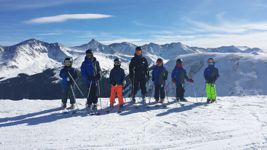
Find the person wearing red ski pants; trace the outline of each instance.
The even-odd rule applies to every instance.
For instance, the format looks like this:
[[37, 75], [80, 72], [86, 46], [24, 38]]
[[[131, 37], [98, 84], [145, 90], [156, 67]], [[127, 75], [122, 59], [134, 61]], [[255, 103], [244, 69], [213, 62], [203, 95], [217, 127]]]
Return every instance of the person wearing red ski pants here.
[[123, 86], [121, 85], [115, 85], [117, 86], [112, 85], [111, 88], [110, 101], [110, 105], [112, 106], [114, 105], [116, 96], [117, 96], [119, 101], [119, 105], [123, 105], [124, 104], [123, 97]]

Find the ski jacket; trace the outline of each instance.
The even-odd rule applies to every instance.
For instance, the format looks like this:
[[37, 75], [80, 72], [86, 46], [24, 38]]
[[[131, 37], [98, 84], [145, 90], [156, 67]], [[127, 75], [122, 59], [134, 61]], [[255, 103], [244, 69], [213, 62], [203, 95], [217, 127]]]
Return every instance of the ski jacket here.
[[64, 66], [60, 71], [60, 72], [59, 76], [63, 79], [61, 81], [62, 87], [62, 88], [66, 88], [70, 85], [73, 85], [74, 82], [73, 79], [75, 80], [79, 77], [78, 76], [77, 70], [71, 67]]
[[155, 85], [165, 85], [165, 81], [167, 80], [168, 76], [168, 72], [165, 68], [164, 66], [154, 66], [152, 72], [152, 81], [153, 81]]
[[204, 76], [207, 83], [215, 83], [219, 76], [219, 72], [217, 68], [213, 65], [209, 65], [205, 70], [204, 72]]
[[81, 67], [81, 73], [83, 78], [87, 85], [88, 83], [88, 86], [91, 82], [94, 83], [100, 79], [100, 74], [101, 70], [99, 64], [99, 63], [96, 59], [95, 57], [94, 57], [90, 59], [86, 57], [85, 58], [85, 59], [82, 64]]
[[149, 71], [147, 59], [141, 55], [142, 56], [139, 56], [135, 54], [135, 55], [131, 60], [129, 67], [129, 76], [131, 80], [140, 81], [146, 81], [149, 77]]
[[118, 85], [123, 85], [123, 82], [125, 78], [125, 73], [123, 69], [118, 66], [113, 66], [115, 67], [111, 70], [110, 75], [110, 84], [115, 85], [113, 86]]
[[172, 79], [176, 84], [177, 85], [181, 85], [185, 83], [185, 79], [188, 80], [190, 79], [188, 78], [186, 70], [181, 66], [177, 66], [179, 65], [175, 66], [175, 67], [172, 72]]

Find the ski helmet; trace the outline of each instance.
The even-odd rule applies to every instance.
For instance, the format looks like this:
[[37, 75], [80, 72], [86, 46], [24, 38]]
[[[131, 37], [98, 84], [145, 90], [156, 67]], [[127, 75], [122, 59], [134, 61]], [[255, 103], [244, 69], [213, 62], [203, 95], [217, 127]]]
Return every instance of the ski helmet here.
[[87, 49], [89, 50], [86, 50], [86, 54], [90, 54], [93, 55], [93, 53], [91, 49]]
[[181, 59], [177, 59], [176, 62], [178, 64], [182, 64], [183, 62], [183, 60]]
[[208, 61], [209, 66], [210, 65], [214, 65], [215, 64], [215, 60], [213, 58], [209, 58]]
[[137, 46], [135, 50], [138, 51], [142, 51], [142, 48], [138, 46], [138, 48]]
[[64, 60], [64, 65], [67, 66], [72, 66], [73, 62], [73, 59], [70, 57], [66, 57]]
[[114, 61], [114, 65], [116, 66], [120, 66], [121, 64], [121, 62], [119, 58], [115, 58]]
[[158, 66], [158, 64], [163, 64], [163, 60], [160, 58], [158, 58], [156, 62]]

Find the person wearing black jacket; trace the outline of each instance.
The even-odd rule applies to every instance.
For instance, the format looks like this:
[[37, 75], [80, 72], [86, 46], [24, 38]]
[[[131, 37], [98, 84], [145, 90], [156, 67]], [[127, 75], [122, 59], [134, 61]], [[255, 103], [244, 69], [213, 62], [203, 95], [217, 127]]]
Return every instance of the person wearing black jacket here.
[[133, 88], [132, 89], [132, 103], [135, 103], [135, 94], [136, 96], [138, 89], [139, 91], [139, 87], [141, 88], [142, 98], [143, 102], [145, 102], [146, 90], [146, 83], [149, 79], [149, 72], [148, 63], [146, 58], [142, 56], [142, 51], [141, 47], [136, 47], [135, 55], [134, 56], [131, 60], [129, 67], [129, 72], [130, 72], [129, 76], [132, 83]]
[[60, 70], [60, 74], [58, 75], [62, 78], [61, 82], [62, 88], [62, 107], [64, 110], [67, 106], [67, 100], [69, 96], [70, 100], [71, 106], [67, 109], [74, 109], [75, 107], [76, 99], [75, 101], [75, 96], [73, 88], [75, 80], [78, 78], [78, 74], [76, 69], [72, 67], [73, 59], [69, 57], [68, 57], [64, 59], [64, 67]]

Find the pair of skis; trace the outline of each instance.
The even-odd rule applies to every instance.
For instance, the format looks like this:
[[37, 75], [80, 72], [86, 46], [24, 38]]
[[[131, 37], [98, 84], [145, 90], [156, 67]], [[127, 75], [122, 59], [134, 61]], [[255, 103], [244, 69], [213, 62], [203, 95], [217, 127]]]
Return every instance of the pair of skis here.
[[72, 115], [77, 114], [78, 110], [79, 109], [73, 108], [75, 109], [65, 108], [62, 110], [61, 109], [61, 113], [66, 114], [71, 114]]
[[[124, 110], [125, 109], [118, 106], [117, 107], [119, 108], [115, 108], [113, 105], [113, 107], [109, 107], [106, 111], [106, 113], [117, 112], [119, 114], [123, 112]], [[116, 109], [118, 110], [115, 110]]]

